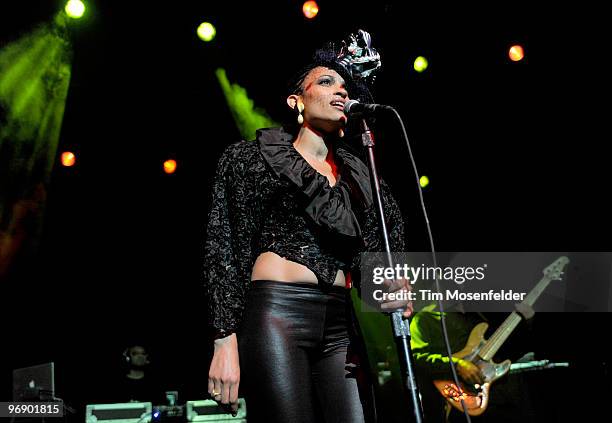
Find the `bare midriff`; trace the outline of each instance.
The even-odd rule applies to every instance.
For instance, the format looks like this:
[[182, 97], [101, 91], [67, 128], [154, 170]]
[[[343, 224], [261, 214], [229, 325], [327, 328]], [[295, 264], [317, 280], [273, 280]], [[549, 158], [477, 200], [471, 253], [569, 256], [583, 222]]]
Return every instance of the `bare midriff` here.
[[[315, 274], [307, 267], [301, 264], [286, 259], [273, 252], [268, 251], [260, 254], [256, 260], [252, 270], [251, 277], [251, 281], [264, 280], [270, 280], [290, 283], [303, 282], [317, 284], [318, 280]], [[338, 270], [334, 282], [334, 286], [340, 286], [345, 287], [345, 276], [343, 270]]]

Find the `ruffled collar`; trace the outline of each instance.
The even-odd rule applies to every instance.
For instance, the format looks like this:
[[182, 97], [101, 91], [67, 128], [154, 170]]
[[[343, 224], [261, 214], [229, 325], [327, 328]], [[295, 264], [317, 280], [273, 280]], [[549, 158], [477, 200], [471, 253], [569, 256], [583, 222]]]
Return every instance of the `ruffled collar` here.
[[331, 187], [327, 178], [315, 170], [293, 146], [293, 136], [281, 128], [270, 128], [257, 130], [257, 138], [262, 156], [278, 178], [289, 181], [303, 193], [306, 199], [306, 205], [305, 210], [315, 223], [332, 231], [351, 236], [361, 236], [361, 231], [352, 207], [358, 210], [363, 210], [372, 204], [372, 196], [367, 166], [350, 152], [340, 146], [333, 147], [339, 167], [338, 177], [335, 185]]

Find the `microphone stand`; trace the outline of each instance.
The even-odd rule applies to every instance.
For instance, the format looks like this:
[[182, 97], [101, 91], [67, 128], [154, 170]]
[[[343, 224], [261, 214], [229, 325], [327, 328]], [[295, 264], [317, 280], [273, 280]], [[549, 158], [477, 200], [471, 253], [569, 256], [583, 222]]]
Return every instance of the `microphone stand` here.
[[[412, 401], [415, 418], [415, 423], [422, 423], [423, 419], [422, 407], [415, 374], [413, 357], [410, 345], [410, 330], [408, 320], [403, 318], [403, 310], [399, 309], [392, 312], [390, 316], [394, 336], [398, 350], [398, 354], [399, 362], [402, 373], [402, 380], [405, 388], [410, 395]], [[377, 211], [380, 232], [383, 240], [386, 256], [387, 267], [394, 267], [384, 213], [381, 191], [375, 162], [374, 147], [374, 138], [371, 131], [368, 126], [365, 118], [361, 118], [362, 141], [363, 145], [367, 150], [368, 165], [370, 173], [370, 181], [373, 193], [373, 197]]]

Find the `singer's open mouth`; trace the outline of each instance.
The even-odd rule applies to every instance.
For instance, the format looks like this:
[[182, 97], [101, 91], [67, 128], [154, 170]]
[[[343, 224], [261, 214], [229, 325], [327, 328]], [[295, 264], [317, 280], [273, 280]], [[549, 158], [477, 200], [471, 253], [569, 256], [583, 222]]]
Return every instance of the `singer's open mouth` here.
[[341, 101], [332, 101], [330, 104], [335, 108], [339, 110], [344, 111], [344, 103]]

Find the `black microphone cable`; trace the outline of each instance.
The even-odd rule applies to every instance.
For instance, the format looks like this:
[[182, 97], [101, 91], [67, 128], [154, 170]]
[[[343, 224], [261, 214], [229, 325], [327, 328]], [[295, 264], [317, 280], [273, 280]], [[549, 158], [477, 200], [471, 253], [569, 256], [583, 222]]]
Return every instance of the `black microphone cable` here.
[[[432, 232], [423, 196], [423, 192], [420, 183], [420, 177], [415, 160], [403, 121], [398, 112], [391, 106], [380, 107], [384, 110], [388, 110], [393, 112], [400, 124], [411, 162], [415, 173], [421, 207], [424, 215], [433, 261], [434, 267], [437, 268], [437, 263], [436, 254]], [[450, 366], [454, 382], [459, 389], [461, 385], [458, 376], [455, 365], [452, 359], [452, 353], [448, 334], [444, 309], [441, 299], [436, 300], [440, 311], [440, 318], [441, 326]], [[467, 410], [467, 407], [461, 395], [460, 399], [467, 423], [471, 423], [471, 419]], [[437, 294], [441, 292], [437, 271], [436, 274], [435, 282]]]

